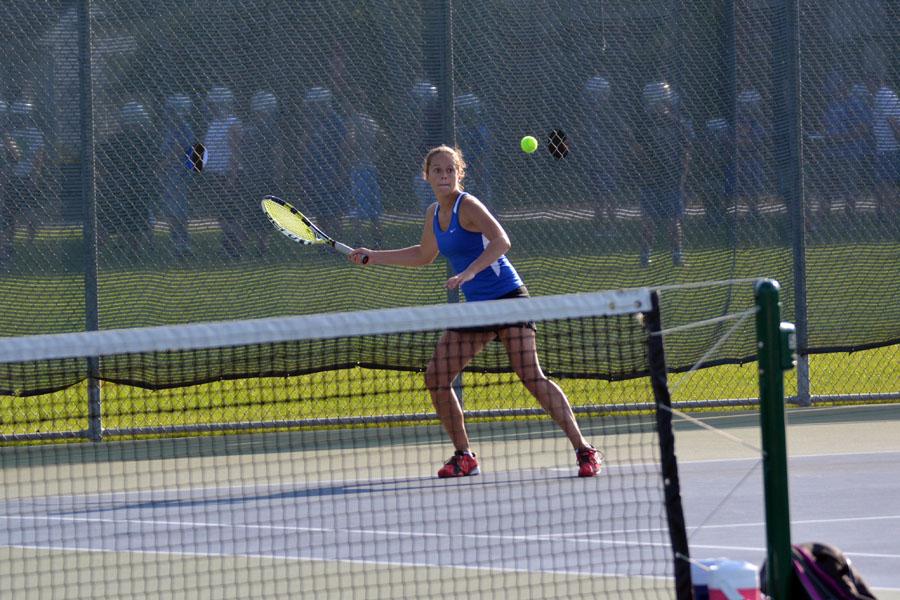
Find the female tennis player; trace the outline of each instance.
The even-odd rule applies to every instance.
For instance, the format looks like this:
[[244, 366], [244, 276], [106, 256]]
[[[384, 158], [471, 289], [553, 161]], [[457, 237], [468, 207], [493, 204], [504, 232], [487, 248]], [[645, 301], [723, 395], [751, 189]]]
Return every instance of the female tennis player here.
[[[447, 258], [456, 274], [447, 280], [445, 286], [449, 289], [461, 288], [468, 301], [476, 301], [527, 297], [528, 293], [518, 274], [505, 255], [511, 245], [505, 230], [479, 200], [463, 191], [465, 164], [460, 150], [445, 146], [430, 149], [424, 160], [423, 177], [430, 185], [438, 201], [427, 208], [420, 244], [401, 249], [377, 251], [358, 247], [349, 256], [349, 260], [359, 265], [367, 255], [367, 265], [423, 266], [432, 263], [439, 253]], [[512, 367], [529, 391], [562, 429], [575, 448], [580, 477], [592, 477], [600, 471], [603, 455], [591, 446], [582, 435], [567, 398], [559, 386], [547, 378], [539, 365], [534, 326], [531, 322], [513, 325], [483, 328], [449, 329], [444, 332], [426, 370], [426, 385], [437, 413], [455, 448], [456, 452], [437, 473], [440, 478], [476, 475], [480, 472], [476, 455], [470, 448], [462, 409], [452, 387], [453, 380], [489, 342], [497, 338], [504, 344]]]

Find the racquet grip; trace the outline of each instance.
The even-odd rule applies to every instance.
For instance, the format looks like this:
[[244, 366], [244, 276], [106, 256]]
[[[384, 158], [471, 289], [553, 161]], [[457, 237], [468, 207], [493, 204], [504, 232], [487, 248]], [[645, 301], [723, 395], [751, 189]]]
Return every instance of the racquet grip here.
[[[335, 249], [343, 254], [348, 255], [354, 250], [352, 248], [340, 242], [335, 241], [334, 246]], [[367, 264], [369, 260], [369, 255], [364, 255], [362, 259], [362, 264]]]
[[334, 248], [341, 253], [345, 255], [349, 255], [353, 249], [345, 244], [335, 241], [334, 244]]

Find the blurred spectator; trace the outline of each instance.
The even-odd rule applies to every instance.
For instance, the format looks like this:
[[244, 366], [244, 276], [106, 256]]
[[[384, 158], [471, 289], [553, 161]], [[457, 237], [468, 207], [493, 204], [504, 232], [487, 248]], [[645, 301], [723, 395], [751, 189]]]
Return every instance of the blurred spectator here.
[[422, 176], [422, 167], [415, 162], [427, 153], [429, 142], [427, 136], [429, 127], [434, 125], [431, 121], [438, 116], [436, 110], [438, 98], [438, 92], [437, 87], [427, 81], [419, 81], [413, 87], [410, 94], [411, 119], [415, 126], [412, 135], [413, 150], [412, 155], [418, 157], [409, 163], [417, 167], [412, 177], [412, 189], [420, 210], [423, 211], [436, 200], [429, 184]]
[[273, 92], [266, 90], [260, 90], [253, 94], [250, 103], [250, 110], [248, 122], [241, 137], [241, 153], [239, 161], [243, 191], [238, 211], [240, 220], [244, 223], [243, 233], [247, 234], [260, 252], [264, 251], [267, 247], [272, 229], [259, 207], [259, 202], [264, 195], [269, 194], [283, 196], [284, 155], [281, 132], [279, 126], [279, 103]]
[[349, 211], [350, 195], [348, 169], [347, 136], [345, 122], [335, 108], [332, 92], [325, 87], [312, 87], [305, 93], [304, 104], [307, 127], [302, 157], [304, 206], [308, 206], [317, 225], [330, 236], [340, 240], [343, 232], [342, 219]]
[[717, 227], [726, 223], [728, 218], [728, 209], [733, 206], [733, 147], [732, 130], [725, 118], [715, 118], [708, 120], [698, 141], [694, 171], [696, 184], [696, 191], [700, 197], [707, 223], [711, 227]]
[[652, 82], [644, 87], [642, 95], [645, 117], [636, 130], [637, 169], [641, 176], [641, 204], [643, 219], [640, 261], [643, 266], [649, 266], [656, 230], [663, 221], [668, 222], [672, 247], [672, 263], [676, 266], [683, 265], [683, 235], [682, 230], [685, 184], [691, 149], [689, 134], [674, 110], [672, 89], [667, 82]]
[[611, 87], [609, 81], [601, 76], [593, 76], [586, 82], [581, 95], [585, 120], [579, 144], [586, 150], [578, 154], [581, 159], [590, 162], [583, 166], [583, 171], [587, 174], [589, 193], [593, 201], [595, 218], [602, 224], [610, 222], [615, 218], [615, 210], [618, 196], [623, 186], [622, 181], [625, 174], [629, 151], [634, 145], [633, 135], [617, 107], [611, 100]]
[[764, 156], [767, 132], [763, 124], [761, 97], [757, 90], [744, 90], [738, 94], [735, 118], [736, 140], [736, 191], [739, 201], [747, 206], [752, 216], [758, 215], [760, 202], [765, 193], [766, 187]]
[[862, 197], [869, 198], [874, 195], [873, 175], [875, 160], [875, 142], [872, 128], [873, 110], [873, 96], [865, 83], [854, 83], [851, 87], [850, 95], [853, 103], [860, 113], [864, 126], [864, 134], [862, 148], [862, 154], [860, 158], [858, 190]]
[[41, 204], [45, 194], [44, 187], [44, 177], [46, 154], [46, 144], [44, 134], [36, 125], [34, 104], [29, 100], [24, 99], [13, 103], [9, 108], [8, 133], [5, 137], [8, 175], [5, 192], [5, 214], [2, 219], [3, 223], [3, 230], [0, 234], [0, 253], [10, 255], [14, 248], [13, 242], [17, 220], [25, 223], [28, 241], [35, 238]]
[[123, 247], [145, 250], [152, 241], [152, 229], [158, 178], [154, 157], [158, 155], [149, 112], [142, 103], [134, 101], [125, 104], [120, 108], [117, 130], [97, 146], [97, 214], [99, 243], [104, 243], [113, 235], [124, 236]]
[[859, 182], [868, 175], [862, 171], [867, 144], [868, 125], [864, 107], [851, 93], [846, 80], [836, 73], [832, 73], [827, 82], [826, 89], [828, 100], [823, 121], [825, 135], [823, 163], [821, 170], [822, 184], [820, 210], [824, 216], [829, 214], [833, 200], [842, 200], [845, 204], [845, 209], [848, 214], [856, 207], [856, 199], [860, 192]]
[[198, 141], [190, 121], [193, 104], [190, 98], [183, 94], [174, 94], [167, 97], [164, 104], [163, 142], [161, 148], [160, 180], [163, 203], [162, 209], [169, 223], [176, 258], [184, 258], [191, 253], [190, 241], [188, 231], [189, 203], [189, 190], [194, 174], [191, 159], [194, 144]]
[[467, 163], [465, 182], [466, 191], [480, 200], [493, 211], [493, 167], [491, 153], [493, 145], [492, 135], [486, 121], [483, 104], [474, 93], [466, 93], [457, 96], [454, 101], [455, 106], [457, 135], [456, 136], [457, 145], [462, 151]]
[[893, 216], [899, 208], [900, 184], [900, 101], [896, 91], [890, 88], [882, 75], [877, 82], [877, 87], [874, 91], [872, 121], [875, 149], [876, 210], [879, 216]]
[[359, 110], [351, 115], [348, 124], [348, 148], [350, 160], [350, 174], [351, 196], [354, 202], [354, 232], [358, 243], [366, 244], [362, 229], [362, 222], [367, 221], [372, 227], [371, 235], [376, 248], [384, 248], [384, 236], [381, 218], [383, 213], [382, 192], [376, 158], [380, 140], [384, 135], [383, 130], [370, 114]]
[[[353, 64], [352, 60], [348, 61], [348, 55], [347, 50], [339, 38], [332, 42], [328, 59], [327, 69], [328, 83], [324, 86], [331, 91], [333, 98], [333, 106], [341, 115], [348, 115], [352, 113], [352, 105], [354, 91], [352, 87], [354, 79], [350, 74], [347, 67], [348, 63]], [[350, 48], [354, 48], [351, 43]]]
[[243, 236], [238, 207], [243, 199], [239, 198], [237, 155], [242, 123], [234, 111], [234, 95], [228, 88], [218, 86], [211, 88], [207, 94], [207, 102], [210, 118], [203, 141], [207, 154], [207, 161], [202, 174], [204, 192], [207, 194], [211, 205], [215, 207], [223, 229], [223, 249], [227, 255], [235, 258], [240, 256], [243, 250]]

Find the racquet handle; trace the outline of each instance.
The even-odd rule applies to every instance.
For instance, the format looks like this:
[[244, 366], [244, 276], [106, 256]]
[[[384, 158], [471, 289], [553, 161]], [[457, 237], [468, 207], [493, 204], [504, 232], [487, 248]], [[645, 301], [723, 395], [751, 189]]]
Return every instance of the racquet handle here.
[[[334, 248], [345, 255], [349, 255], [353, 249], [345, 244], [335, 241], [334, 244]], [[362, 259], [362, 264], [367, 264], [369, 260], [369, 255], [364, 255]]]

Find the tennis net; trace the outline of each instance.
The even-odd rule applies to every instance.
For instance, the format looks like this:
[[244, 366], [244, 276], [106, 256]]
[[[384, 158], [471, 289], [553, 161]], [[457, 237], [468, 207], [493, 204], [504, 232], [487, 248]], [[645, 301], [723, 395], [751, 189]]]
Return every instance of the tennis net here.
[[[487, 595], [513, 597], [690, 597], [688, 555], [672, 433], [658, 303], [655, 293], [643, 289], [260, 320], [0, 339], [3, 492], [0, 501], [0, 587], [14, 597], [71, 595], [131, 597], [157, 590], [164, 594], [227, 597], [443, 597]], [[446, 480], [435, 476], [461, 439], [457, 422], [445, 414], [451, 388], [460, 393], [468, 442], [480, 463], [480, 476]], [[581, 477], [575, 451], [580, 435], [605, 454], [603, 469], [597, 477]], [[534, 369], [532, 339], [543, 370], [559, 389]], [[555, 390], [562, 389], [575, 413], [569, 416]], [[475, 353], [473, 363], [454, 381], [458, 365]]]

